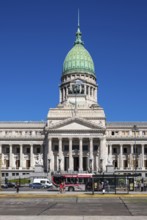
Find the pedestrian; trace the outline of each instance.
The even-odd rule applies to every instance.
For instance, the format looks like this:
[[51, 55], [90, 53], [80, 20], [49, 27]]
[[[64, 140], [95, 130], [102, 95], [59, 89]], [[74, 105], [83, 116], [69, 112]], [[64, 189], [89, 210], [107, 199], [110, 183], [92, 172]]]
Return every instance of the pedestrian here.
[[65, 181], [63, 181], [62, 184], [62, 192], [65, 193]]
[[144, 184], [145, 183], [141, 182], [141, 191], [144, 191]]
[[61, 182], [59, 186], [59, 192], [62, 193], [63, 191], [63, 182]]
[[19, 184], [17, 182], [16, 187], [16, 192], [19, 193]]

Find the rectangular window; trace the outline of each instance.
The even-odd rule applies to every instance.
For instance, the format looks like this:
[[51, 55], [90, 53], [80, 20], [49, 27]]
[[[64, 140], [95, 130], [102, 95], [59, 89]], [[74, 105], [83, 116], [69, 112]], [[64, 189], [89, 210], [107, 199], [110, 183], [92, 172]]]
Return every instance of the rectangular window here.
[[69, 151], [69, 145], [64, 145], [64, 151]]
[[147, 167], [147, 160], [144, 160], [144, 165], [146, 169]]
[[126, 154], [127, 154], [127, 148], [125, 146], [123, 149], [123, 153]]
[[94, 145], [94, 151], [97, 151], [98, 149], [98, 145]]
[[126, 160], [124, 160], [124, 168], [125, 170], [128, 166], [128, 161]]
[[37, 148], [37, 154], [41, 153], [40, 152], [40, 148], [38, 146]]
[[147, 154], [147, 148], [144, 148], [144, 154]]
[[29, 169], [30, 167], [30, 160], [26, 160], [26, 168]]
[[118, 164], [117, 165], [117, 160], [114, 160], [113, 162], [114, 168], [117, 168]]
[[83, 145], [83, 151], [88, 151], [88, 145]]
[[58, 151], [58, 145], [55, 145], [54, 147], [54, 151]]
[[16, 153], [19, 154], [20, 152], [20, 148], [16, 148]]
[[30, 147], [26, 148], [26, 153], [29, 154], [30, 152], [30, 148], [28, 148]]
[[79, 150], [79, 145], [73, 145], [72, 148], [74, 150]]
[[112, 150], [113, 154], [117, 154], [117, 148], [116, 147], [114, 148], [113, 146]]
[[9, 148], [6, 148], [6, 152], [8, 155], [9, 151]]
[[140, 151], [139, 147], [135, 146], [134, 146], [133, 150], [134, 154], [139, 154], [140, 152]]

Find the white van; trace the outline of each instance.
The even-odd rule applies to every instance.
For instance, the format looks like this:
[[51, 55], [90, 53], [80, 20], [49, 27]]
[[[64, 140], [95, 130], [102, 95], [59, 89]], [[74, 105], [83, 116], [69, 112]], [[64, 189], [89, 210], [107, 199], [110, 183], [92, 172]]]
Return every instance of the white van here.
[[46, 178], [34, 178], [33, 183], [41, 183], [42, 184], [44, 188], [49, 188], [53, 186], [50, 180]]

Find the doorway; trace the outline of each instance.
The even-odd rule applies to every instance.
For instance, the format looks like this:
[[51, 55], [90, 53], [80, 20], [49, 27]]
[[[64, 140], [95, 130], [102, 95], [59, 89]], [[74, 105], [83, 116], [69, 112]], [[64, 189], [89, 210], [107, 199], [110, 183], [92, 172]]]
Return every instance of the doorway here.
[[79, 169], [79, 157], [74, 157], [74, 171], [78, 171]]
[[88, 170], [87, 157], [83, 157], [83, 171], [87, 171]]

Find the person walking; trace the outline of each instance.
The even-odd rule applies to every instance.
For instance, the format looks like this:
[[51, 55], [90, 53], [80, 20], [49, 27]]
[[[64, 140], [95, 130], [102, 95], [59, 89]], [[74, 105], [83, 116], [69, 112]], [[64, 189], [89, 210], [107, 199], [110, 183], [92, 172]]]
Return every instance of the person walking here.
[[19, 193], [19, 184], [17, 182], [16, 187], [16, 192]]

